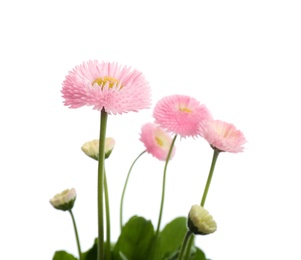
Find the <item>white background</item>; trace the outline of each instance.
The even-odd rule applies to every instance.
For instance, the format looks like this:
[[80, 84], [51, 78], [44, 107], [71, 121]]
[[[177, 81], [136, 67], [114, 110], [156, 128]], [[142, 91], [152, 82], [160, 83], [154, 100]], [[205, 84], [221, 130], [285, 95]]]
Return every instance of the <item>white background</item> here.
[[[125, 177], [131, 163], [144, 148], [139, 139], [141, 125], [152, 120], [152, 109], [158, 100], [166, 95], [181, 94], [193, 96], [207, 106], [215, 118], [232, 123], [243, 131], [248, 141], [245, 152], [238, 154], [222, 153], [219, 158], [205, 206], [217, 221], [218, 229], [214, 235], [197, 238], [197, 243], [212, 260], [300, 259], [301, 214], [300, 119], [301, 19], [300, 2], [291, 0], [215, 1], [97, 1], [55, 0], [49, 1], [17, 0], [0, 2], [0, 112], [1, 117], [0, 201], [1, 205], [0, 220], [1, 259], [51, 259], [55, 250], [64, 249], [76, 255], [76, 246], [70, 215], [50, 207], [49, 198], [67, 188], [75, 187], [78, 195], [74, 210], [84, 252], [89, 248], [97, 235], [96, 204], [96, 181], [97, 163], [85, 156], [80, 148], [84, 142], [98, 137], [99, 125], [99, 113], [88, 107], [72, 110], [63, 105], [60, 91], [65, 75], [76, 65], [88, 60], [112, 61], [131, 66], [143, 72], [152, 87], [152, 108], [141, 112], [109, 117], [107, 135], [116, 138], [116, 147], [107, 163], [112, 219], [112, 238], [116, 241], [119, 230], [119, 201]], [[175, 217], [186, 215], [191, 205], [200, 202], [211, 161], [212, 150], [203, 139], [177, 139], [177, 153], [169, 165], [163, 225]], [[135, 214], [151, 219], [155, 226], [157, 222], [164, 164], [146, 153], [138, 162], [132, 173], [125, 201], [125, 220]]]

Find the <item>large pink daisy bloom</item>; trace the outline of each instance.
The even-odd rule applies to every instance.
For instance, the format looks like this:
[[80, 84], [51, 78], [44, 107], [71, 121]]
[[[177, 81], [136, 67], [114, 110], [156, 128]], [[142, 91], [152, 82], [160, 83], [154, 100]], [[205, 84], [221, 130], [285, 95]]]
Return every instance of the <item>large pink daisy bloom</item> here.
[[[142, 126], [140, 139], [144, 144], [148, 153], [152, 154], [155, 157], [160, 160], [166, 160], [172, 143], [172, 139], [170, 135], [165, 132], [162, 128], [153, 123], [148, 123]], [[170, 159], [174, 156], [175, 152], [175, 145], [170, 156]]]
[[219, 151], [235, 153], [242, 152], [244, 148], [243, 145], [247, 142], [242, 132], [236, 129], [234, 125], [218, 120], [208, 120], [202, 124], [200, 128], [201, 132], [201, 136], [206, 139], [213, 149], [218, 149]]
[[115, 63], [92, 61], [88, 61], [74, 68], [66, 77], [63, 83], [62, 93], [64, 100], [64, 105], [68, 106], [71, 108], [78, 108], [86, 105], [89, 106], [93, 106], [93, 109], [100, 110], [104, 109], [108, 114], [119, 114], [131, 111], [138, 111], [138, 110], [150, 107], [150, 88], [148, 83], [140, 72], [129, 67], [123, 67]]
[[182, 95], [173, 95], [162, 98], [155, 106], [153, 115], [155, 119], [155, 122], [168, 131], [173, 133], [178, 134], [182, 137], [191, 136], [195, 136], [199, 135], [199, 127], [201, 122], [211, 118], [211, 114], [205, 106], [200, 104], [197, 100], [191, 97]]

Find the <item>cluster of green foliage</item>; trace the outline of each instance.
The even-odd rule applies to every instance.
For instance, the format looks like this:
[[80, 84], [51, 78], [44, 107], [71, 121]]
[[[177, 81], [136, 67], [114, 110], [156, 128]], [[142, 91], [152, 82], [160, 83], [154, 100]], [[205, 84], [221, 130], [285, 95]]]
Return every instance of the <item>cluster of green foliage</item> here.
[[[133, 216], [125, 225], [116, 243], [111, 245], [111, 260], [176, 260], [178, 257], [181, 245], [184, 237], [187, 231], [187, 219], [184, 217], [179, 217], [167, 224], [157, 237], [156, 237], [153, 225], [152, 225], [151, 221], [139, 216]], [[187, 260], [206, 260], [204, 252], [193, 244], [189, 253]], [[82, 260], [97, 260], [97, 239], [95, 239], [94, 245], [87, 251], [82, 254]], [[64, 251], [56, 251], [53, 260], [77, 260], [77, 258], [70, 254]]]

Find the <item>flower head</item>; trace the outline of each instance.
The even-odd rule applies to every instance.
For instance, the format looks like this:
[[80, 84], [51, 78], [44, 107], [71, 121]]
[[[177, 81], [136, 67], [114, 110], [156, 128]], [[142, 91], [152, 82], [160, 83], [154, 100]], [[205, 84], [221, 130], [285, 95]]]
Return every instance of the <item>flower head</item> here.
[[213, 218], [206, 209], [205, 209], [201, 206], [197, 205], [193, 205], [189, 213], [188, 220], [188, 226], [191, 232], [195, 234], [207, 235], [208, 234], [213, 233], [216, 231], [217, 227], [216, 223]]
[[[166, 160], [172, 143], [172, 139], [170, 135], [165, 132], [162, 128], [153, 123], [148, 123], [142, 126], [140, 139], [144, 144], [148, 153], [152, 154], [155, 157], [160, 160]], [[175, 152], [175, 147], [173, 147], [172, 154], [171, 152], [170, 159], [174, 156]]]
[[243, 145], [247, 142], [242, 132], [236, 129], [234, 125], [218, 120], [209, 120], [201, 124], [200, 128], [201, 132], [201, 136], [205, 138], [212, 148], [224, 152], [228, 152], [235, 153], [242, 152], [244, 148]]
[[199, 135], [199, 126], [202, 121], [211, 118], [210, 112], [208, 110], [205, 106], [200, 104], [197, 100], [191, 97], [182, 95], [171, 95], [163, 98], [156, 104], [153, 115], [155, 119], [155, 122], [168, 131], [173, 133], [178, 134], [182, 137], [191, 136], [195, 136]]
[[[81, 148], [84, 153], [88, 156], [98, 161], [99, 157], [99, 140], [97, 139], [90, 141], [83, 144]], [[115, 145], [115, 141], [113, 138], [109, 137], [105, 139], [105, 159], [107, 159], [110, 155]]]
[[65, 211], [70, 210], [73, 208], [75, 200], [76, 200], [76, 192], [74, 188], [70, 189], [67, 189], [60, 193], [55, 195], [50, 201], [51, 204], [54, 208]]
[[128, 67], [123, 67], [117, 63], [113, 63], [93, 61], [88, 61], [74, 68], [66, 77], [63, 83], [62, 93], [63, 95], [65, 105], [71, 108], [78, 108], [84, 106], [93, 106], [93, 109], [100, 110], [104, 109], [108, 114], [121, 114], [130, 111], [136, 111], [150, 107], [150, 86], [141, 73]]

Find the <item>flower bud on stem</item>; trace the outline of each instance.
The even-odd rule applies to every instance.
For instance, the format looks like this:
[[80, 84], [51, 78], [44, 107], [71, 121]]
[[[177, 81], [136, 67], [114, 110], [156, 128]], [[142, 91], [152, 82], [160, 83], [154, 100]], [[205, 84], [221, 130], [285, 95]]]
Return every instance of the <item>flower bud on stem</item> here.
[[[211, 165], [205, 188], [204, 189], [204, 190], [200, 206], [203, 207], [205, 204], [206, 199], [209, 189], [215, 166], [218, 156], [221, 151], [213, 148], [214, 151]], [[182, 245], [179, 257], [178, 260], [187, 259], [188, 256], [192, 246], [194, 237], [190, 237], [193, 233], [194, 232], [190, 229], [189, 229], [186, 234], [183, 242]], [[183, 259], [185, 251], [186, 253], [186, 254], [185, 258], [184, 257]], [[186, 248], [188, 242], [188, 246], [186, 250]], [[188, 222], [191, 221], [189, 218]]]

